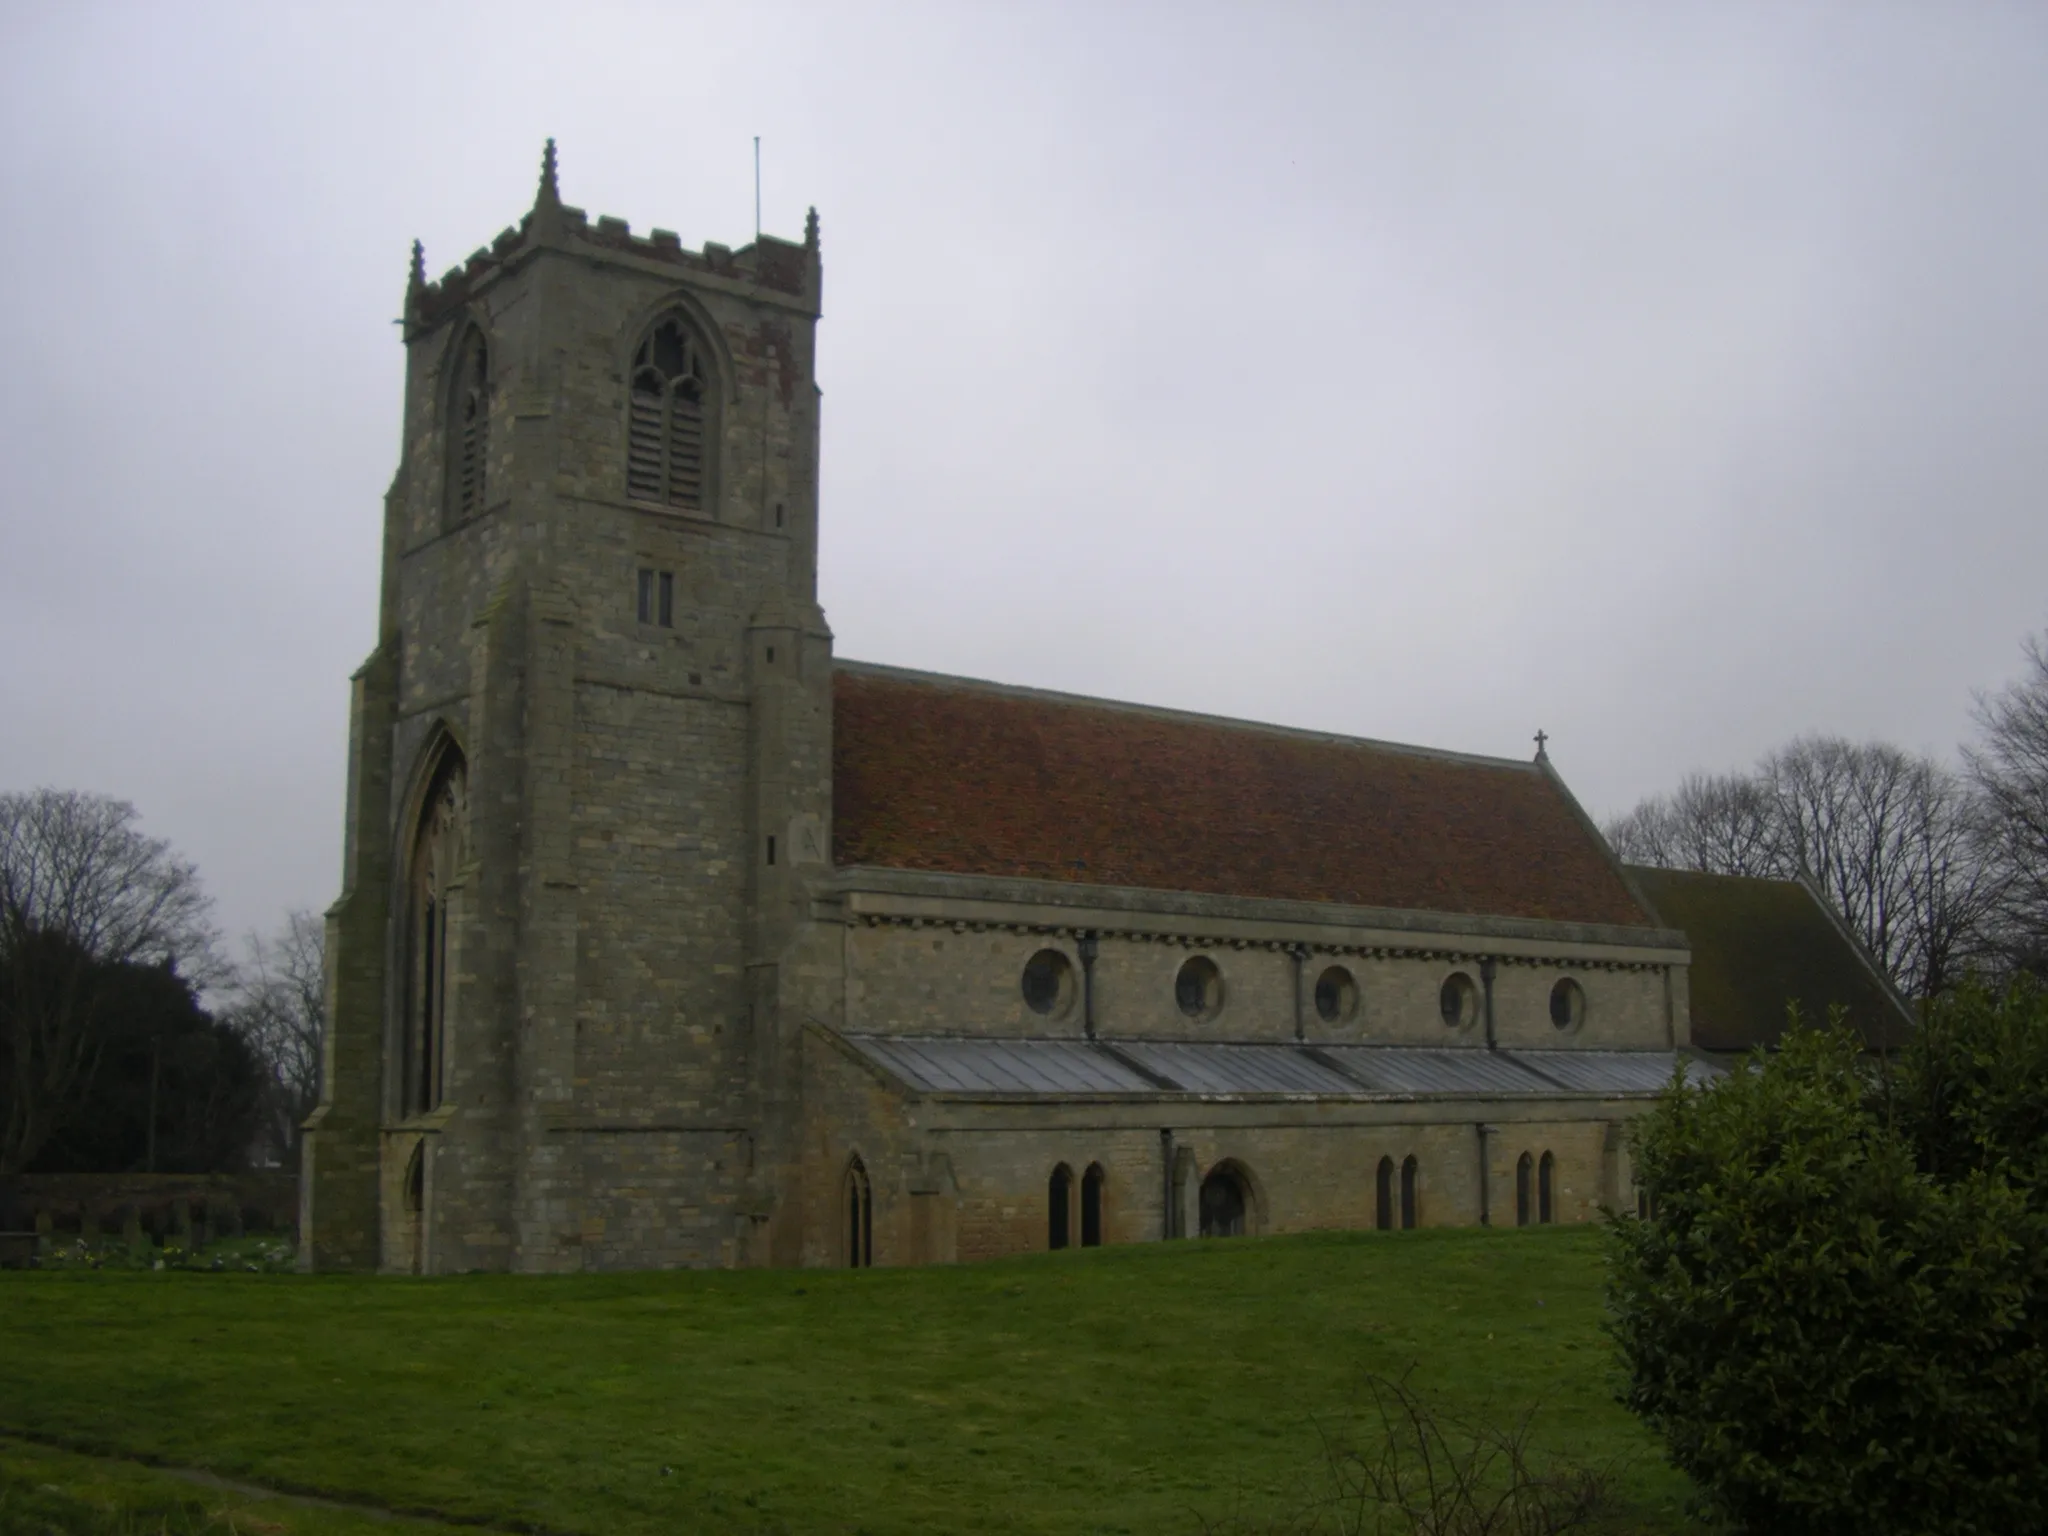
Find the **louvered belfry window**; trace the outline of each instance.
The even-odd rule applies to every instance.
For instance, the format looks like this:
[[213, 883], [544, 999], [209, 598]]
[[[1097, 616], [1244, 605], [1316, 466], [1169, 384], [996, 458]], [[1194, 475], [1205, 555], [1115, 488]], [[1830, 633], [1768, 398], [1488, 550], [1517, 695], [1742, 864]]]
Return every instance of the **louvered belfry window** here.
[[634, 499], [660, 502], [673, 507], [700, 510], [704, 507], [706, 474], [706, 370], [699, 350], [680, 321], [669, 318], [658, 323], [638, 348], [633, 365], [628, 453], [628, 490]]
[[482, 336], [472, 333], [463, 344], [451, 407], [450, 433], [451, 469], [450, 499], [456, 522], [465, 521], [484, 510], [490, 405], [487, 349]]

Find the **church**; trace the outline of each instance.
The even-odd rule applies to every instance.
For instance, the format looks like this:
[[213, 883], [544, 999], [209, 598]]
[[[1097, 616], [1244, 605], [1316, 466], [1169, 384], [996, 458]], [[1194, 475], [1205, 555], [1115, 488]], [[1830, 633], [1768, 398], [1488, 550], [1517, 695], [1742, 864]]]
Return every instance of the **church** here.
[[306, 1267], [413, 1273], [949, 1262], [1048, 1249], [1330, 1228], [1576, 1222], [1638, 1203], [1623, 1128], [1678, 1073], [1710, 1078], [1717, 1055], [1766, 1040], [1793, 996], [1814, 1013], [1839, 1004], [1875, 1044], [1910, 1026], [1905, 1007], [1807, 887], [1623, 867], [1548, 761], [1471, 756], [840, 660], [817, 600], [820, 231], [699, 250], [562, 203], [551, 141], [531, 211], [434, 283], [415, 248], [402, 325], [407, 361], [399, 464], [386, 498], [377, 645], [353, 679], [342, 893], [329, 912], [324, 1096], [305, 1133], [300, 1241]]

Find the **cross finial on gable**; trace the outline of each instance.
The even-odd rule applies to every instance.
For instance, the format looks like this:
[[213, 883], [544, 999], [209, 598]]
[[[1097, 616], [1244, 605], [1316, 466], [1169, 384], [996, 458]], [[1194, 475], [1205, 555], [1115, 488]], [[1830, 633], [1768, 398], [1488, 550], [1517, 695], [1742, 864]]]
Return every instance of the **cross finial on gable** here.
[[1536, 747], [1536, 761], [1547, 761], [1546, 743], [1549, 738], [1546, 732], [1540, 728], [1534, 736]]

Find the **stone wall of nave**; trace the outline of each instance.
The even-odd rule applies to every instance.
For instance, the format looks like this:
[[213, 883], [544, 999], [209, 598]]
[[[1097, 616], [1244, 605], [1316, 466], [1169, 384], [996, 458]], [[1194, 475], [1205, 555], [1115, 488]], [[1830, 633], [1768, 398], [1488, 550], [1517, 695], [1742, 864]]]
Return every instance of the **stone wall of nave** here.
[[[1479, 949], [1483, 941], [1446, 939], [1442, 950], [1360, 954], [1308, 943], [1299, 965], [1287, 948], [1272, 943], [1163, 941], [1108, 934], [1098, 939], [1092, 977], [1094, 1030], [1107, 1037], [1286, 1041], [1294, 1039], [1298, 1012], [1305, 1042], [1440, 1045], [1484, 1044], [1484, 1013], [1477, 1007], [1456, 1026], [1447, 1025], [1441, 1004], [1445, 981], [1463, 974], [1483, 998], [1483, 979], [1477, 959], [1452, 948]], [[1083, 961], [1073, 934], [977, 923], [965, 908], [959, 922], [882, 923], [853, 926], [846, 942], [846, 1027], [859, 1033], [1079, 1037], [1084, 1034]], [[1497, 961], [1494, 984], [1494, 1034], [1500, 1046], [1666, 1049], [1671, 1045], [1664, 966], [1623, 966], [1588, 958], [1561, 944], [1553, 957]], [[1027, 999], [1022, 977], [1035, 954], [1057, 954], [1073, 983], [1042, 1013]], [[1214, 1005], [1192, 1014], [1184, 1009], [1176, 981], [1183, 966], [1204, 960], [1215, 967]], [[1583, 1017], [1567, 1029], [1553, 1023], [1550, 991], [1568, 978], [1584, 992]]]

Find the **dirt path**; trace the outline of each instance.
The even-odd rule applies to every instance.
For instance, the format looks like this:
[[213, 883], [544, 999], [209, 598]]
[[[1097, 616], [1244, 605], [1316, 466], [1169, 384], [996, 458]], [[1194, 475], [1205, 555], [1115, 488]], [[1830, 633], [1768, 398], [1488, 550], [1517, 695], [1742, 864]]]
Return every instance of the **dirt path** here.
[[27, 1452], [55, 1452], [69, 1458], [110, 1467], [140, 1470], [252, 1501], [269, 1501], [293, 1507], [324, 1511], [374, 1522], [483, 1533], [487, 1536], [571, 1536], [548, 1527], [527, 1523], [499, 1524], [482, 1519], [423, 1508], [393, 1508], [368, 1500], [271, 1486], [228, 1477], [200, 1468], [172, 1464], [141, 1454], [111, 1454], [52, 1437], [12, 1429], [0, 1430], [0, 1454], [15, 1445]]

